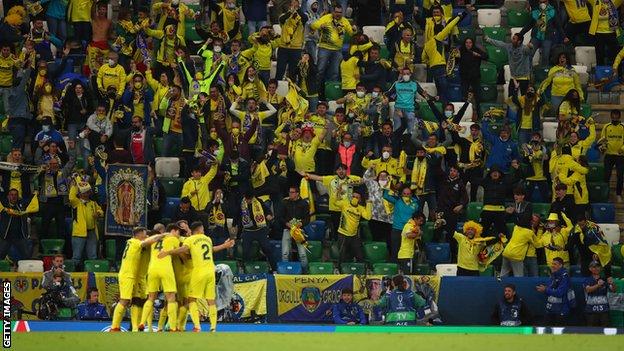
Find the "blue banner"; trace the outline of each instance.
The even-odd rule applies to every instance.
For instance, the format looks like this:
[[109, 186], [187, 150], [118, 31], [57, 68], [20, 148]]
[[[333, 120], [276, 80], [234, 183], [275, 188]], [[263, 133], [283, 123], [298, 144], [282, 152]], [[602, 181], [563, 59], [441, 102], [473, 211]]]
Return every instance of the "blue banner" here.
[[106, 231], [106, 235], [131, 236], [133, 227], [147, 225], [147, 183], [148, 171], [146, 165], [110, 164], [107, 169], [106, 190], [107, 194]]

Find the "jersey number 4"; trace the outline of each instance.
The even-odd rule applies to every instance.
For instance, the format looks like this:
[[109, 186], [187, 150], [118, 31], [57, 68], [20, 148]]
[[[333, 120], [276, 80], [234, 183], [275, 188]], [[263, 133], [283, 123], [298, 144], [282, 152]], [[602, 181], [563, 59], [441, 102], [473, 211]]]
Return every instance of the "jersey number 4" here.
[[155, 244], [155, 248], [159, 251], [161, 251], [163, 248], [163, 244], [162, 240], [160, 240]]
[[210, 260], [210, 246], [208, 244], [204, 244], [200, 247], [204, 250], [203, 257], [204, 260]]

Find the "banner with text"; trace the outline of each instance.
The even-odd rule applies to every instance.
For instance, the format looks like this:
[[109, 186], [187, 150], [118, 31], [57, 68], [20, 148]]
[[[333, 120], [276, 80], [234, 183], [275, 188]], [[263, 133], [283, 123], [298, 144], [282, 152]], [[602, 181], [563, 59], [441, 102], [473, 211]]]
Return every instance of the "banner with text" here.
[[147, 165], [139, 165], [110, 164], [107, 170], [107, 193], [108, 207], [106, 213], [106, 235], [131, 236], [134, 227], [147, 225]]
[[[11, 313], [13, 318], [15, 318], [18, 310], [22, 310], [22, 319], [29, 320], [38, 319], [35, 315], [40, 298], [46, 291], [41, 286], [43, 273], [29, 273], [7, 272], [0, 272], [0, 280], [11, 282]], [[72, 283], [80, 300], [84, 301], [86, 297], [88, 273], [71, 273]]]
[[96, 287], [99, 292], [99, 302], [105, 305], [107, 309], [109, 316], [113, 316], [114, 305], [118, 302], [119, 298], [119, 288], [118, 273], [111, 273], [97, 272], [94, 273], [95, 277]]
[[234, 292], [229, 308], [233, 321], [241, 321], [252, 316], [252, 310], [255, 316], [265, 316], [267, 313], [267, 282], [266, 275], [260, 274], [249, 274], [245, 275], [234, 275]]
[[282, 275], [276, 274], [275, 277], [277, 297], [277, 309], [278, 317], [281, 322], [328, 322], [332, 320], [331, 310], [332, 305], [340, 301], [342, 289], [353, 287], [353, 275], [310, 275], [306, 276], [290, 275]]

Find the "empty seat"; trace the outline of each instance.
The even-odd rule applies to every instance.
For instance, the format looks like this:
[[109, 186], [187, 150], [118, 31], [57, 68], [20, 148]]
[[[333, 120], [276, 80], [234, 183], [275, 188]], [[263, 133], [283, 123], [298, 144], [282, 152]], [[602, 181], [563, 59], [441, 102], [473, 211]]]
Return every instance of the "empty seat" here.
[[533, 213], [537, 214], [541, 217], [545, 219], [548, 215], [550, 210], [551, 204], [549, 203], [533, 203]]
[[[282, 244], [281, 240], [269, 240], [270, 248], [271, 255], [276, 262], [282, 261]], [[293, 244], [293, 248], [297, 246]]]
[[110, 271], [109, 262], [106, 260], [88, 260], [84, 261], [84, 270], [87, 272], [108, 272]]
[[373, 41], [378, 44], [383, 44], [384, 42], [385, 27], [383, 26], [363, 26], [362, 28], [363, 34], [364, 34], [369, 37], [369, 39]]
[[498, 74], [496, 65], [492, 63], [482, 63], [480, 66], [481, 84], [484, 84], [493, 85], [497, 83], [497, 78]]
[[282, 274], [297, 275], [302, 274], [302, 266], [300, 262], [278, 262], [278, 265], [277, 270], [278, 274]]
[[398, 265], [394, 263], [377, 263], [373, 265], [373, 274], [380, 275], [388, 276], [392, 276], [398, 274]]
[[179, 198], [167, 197], [166, 201], [165, 202], [165, 207], [162, 212], [162, 216], [168, 218], [174, 218], [177, 210], [179, 206], [180, 200]]
[[154, 150], [155, 154], [157, 157], [163, 155], [163, 138], [161, 137], [155, 137], [154, 140]]
[[467, 211], [466, 215], [468, 220], [478, 221], [480, 217], [481, 212], [483, 208], [483, 203], [477, 202], [470, 202], [467, 207]]
[[343, 107], [343, 105], [341, 104], [336, 103], [336, 101], [335, 100], [331, 100], [329, 101], [328, 102], [328, 111], [333, 114], [338, 107]]
[[507, 25], [510, 27], [523, 27], [529, 23], [531, 19], [530, 14], [527, 10], [521, 10], [523, 9], [516, 10], [514, 9], [507, 12]]
[[44, 271], [43, 266], [43, 261], [39, 260], [21, 260], [19, 261], [18, 262], [18, 266], [17, 271], [21, 273], [32, 272], [42, 272]]
[[483, 35], [496, 40], [500, 41], [504, 41], [506, 40], [507, 32], [508, 32], [507, 28], [501, 27], [484, 27], [483, 29], [482, 27], [483, 33]]
[[556, 122], [543, 122], [543, 131], [542, 129], [543, 140], [546, 142], [555, 142], [557, 138], [556, 137], [556, 131], [558, 123]]
[[[468, 122], [472, 121], [473, 109], [473, 107], [472, 103], [469, 103], [463, 116], [461, 120], [462, 121], [464, 121]], [[455, 113], [457, 113], [461, 108], [464, 104], [464, 102], [452, 102], [454, 109]]]
[[615, 208], [614, 204], [608, 203], [595, 203], [591, 204], [592, 210], [592, 217], [595, 222], [602, 223], [615, 223]]
[[617, 265], [622, 266], [624, 265], [624, 256], [622, 252], [622, 244], [614, 244], [611, 248], [613, 263]]
[[595, 183], [589, 183], [587, 184], [590, 202], [595, 203], [608, 202], [610, 188], [608, 183], [599, 182]]
[[0, 272], [10, 272], [12, 269], [11, 264], [9, 261], [5, 260], [0, 260]]
[[342, 97], [343, 95], [341, 82], [326, 82], [325, 85], [325, 99], [328, 100], [336, 100]]
[[239, 270], [238, 266], [238, 262], [233, 260], [228, 260], [226, 261], [219, 261], [215, 262], [216, 265], [221, 264], [228, 265], [231, 270], [233, 274], [238, 274]]
[[106, 259], [110, 262], [115, 262], [116, 260], [116, 240], [114, 239], [109, 239], [105, 241], [105, 255]]
[[444, 276], [457, 276], [457, 265], [455, 264], [438, 264], [435, 266], [436, 270], [436, 275], [441, 277]]
[[577, 74], [586, 73], [588, 72], [588, 67], [584, 65], [580, 65], [579, 64], [575, 65], [572, 65], [572, 67], [575, 71]]
[[505, 0], [503, 6], [503, 7], [509, 11], [515, 10], [516, 11], [526, 11], [528, 4], [529, 3], [525, 0]]
[[308, 225], [304, 227], [304, 231], [309, 241], [324, 241], [327, 226], [325, 221], [319, 220], [314, 220], [316, 221], [311, 221]]
[[[472, 27], [472, 13], [468, 11], [467, 12], [467, 16], [466, 16], [459, 22], [457, 26], [461, 28]], [[454, 8], [453, 11], [453, 16], [456, 16], [460, 14], [466, 10], [463, 8]]]
[[501, 13], [500, 9], [478, 9], [477, 12], [477, 17], [478, 23], [480, 27], [493, 27], [500, 26], [501, 22]]
[[388, 251], [387, 246], [385, 242], [371, 242], [364, 244], [364, 255], [366, 260], [372, 264], [376, 263], [380, 263], [386, 261], [388, 257]]
[[321, 241], [307, 241], [308, 245], [307, 249], [308, 249], [307, 255], [308, 261], [321, 261], [322, 257], [322, 252], [323, 248], [322, 243]]
[[360, 221], [359, 226], [359, 234], [361, 238], [362, 242], [372, 242], [373, 240], [372, 233], [369, 226], [369, 222], [367, 221]]
[[430, 273], [430, 266], [426, 264], [417, 264], [413, 269], [414, 273], [418, 275], [429, 275]]
[[620, 241], [620, 229], [618, 224], [610, 223], [598, 223], [598, 225], [604, 234], [605, 239], [609, 245], [618, 244]]
[[424, 243], [432, 242], [434, 238], [435, 231], [434, 227], [435, 223], [430, 221], [425, 223], [422, 232], [421, 240]]
[[159, 178], [160, 183], [162, 184], [165, 191], [165, 195], [168, 197], [179, 197], [181, 194], [183, 186], [187, 179], [182, 178], [172, 177], [168, 177], [166, 178]]
[[249, 262], [245, 263], [245, 273], [251, 274], [255, 274], [268, 273], [270, 268], [268, 262], [264, 261], [257, 261], [253, 262]]
[[64, 248], [65, 240], [63, 239], [42, 239], [41, 238], [40, 243], [42, 249], [42, 253], [45, 255], [50, 255], [62, 253]]
[[459, 29], [458, 27], [459, 35], [459, 42], [463, 43], [467, 38], [475, 39], [475, 30], [471, 27], [460, 27]]
[[496, 102], [498, 99], [498, 93], [497, 86], [495, 85], [486, 85], [482, 84], [480, 87], [480, 97], [482, 102]]
[[605, 173], [604, 164], [602, 163], [590, 163], [589, 166], [590, 168], [588, 173], [586, 177], [587, 182], [602, 182], [604, 181]]
[[595, 47], [591, 46], [576, 46], [575, 49], [575, 53], [576, 63], [579, 64], [584, 65], [592, 69], [597, 63], [596, 55], [595, 51]]
[[179, 177], [180, 173], [180, 162], [179, 158], [175, 157], [156, 157], [155, 162], [155, 171], [157, 177]]
[[333, 274], [334, 272], [333, 273], [334, 268], [333, 263], [329, 262], [310, 262], [309, 265], [309, 274], [324, 275], [329, 274]]
[[276, 92], [279, 96], [286, 96], [288, 92], [289, 86], [288, 81], [282, 80], [278, 80], [278, 84]]
[[[428, 103], [422, 101], [418, 103], [418, 112], [417, 112], [421, 119], [428, 121], [434, 122], [438, 122], [437, 118], [435, 116]], [[440, 112], [442, 109], [442, 105], [440, 102], [436, 102], [435, 105], [438, 109]]]
[[447, 93], [447, 98], [451, 101], [462, 100], [463, 96], [460, 84], [449, 84], [449, 90]]
[[412, 74], [412, 78], [417, 81], [420, 82], [426, 82], [427, 78], [427, 66], [424, 64], [414, 64], [414, 70]]
[[366, 268], [364, 263], [356, 263], [350, 262], [352, 263], [342, 263], [340, 267], [340, 270], [342, 274], [349, 274], [362, 275], [366, 274]]
[[427, 243], [425, 246], [426, 255], [428, 262], [430, 266], [434, 267], [438, 264], [443, 263], [449, 263], [451, 258], [450, 249], [450, 245], [447, 243]]
[[487, 44], [486, 49], [488, 56], [488, 61], [496, 65], [498, 70], [502, 69], [508, 62], [508, 57], [507, 52], [505, 49], [489, 45]]

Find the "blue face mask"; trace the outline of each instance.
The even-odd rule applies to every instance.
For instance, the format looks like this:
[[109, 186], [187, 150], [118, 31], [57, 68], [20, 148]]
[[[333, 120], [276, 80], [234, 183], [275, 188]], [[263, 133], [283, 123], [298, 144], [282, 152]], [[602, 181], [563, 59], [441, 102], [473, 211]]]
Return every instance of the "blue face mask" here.
[[449, 110], [445, 110], [444, 113], [445, 117], [449, 118], [453, 116], [453, 112]]

